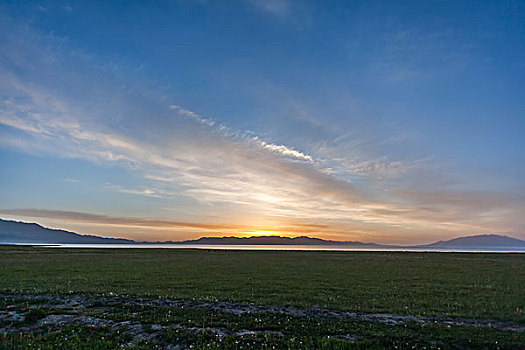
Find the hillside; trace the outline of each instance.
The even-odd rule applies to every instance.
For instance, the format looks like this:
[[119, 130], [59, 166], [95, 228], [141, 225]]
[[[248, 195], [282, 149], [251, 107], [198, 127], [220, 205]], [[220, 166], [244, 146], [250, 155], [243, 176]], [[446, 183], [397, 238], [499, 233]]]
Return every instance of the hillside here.
[[436, 248], [490, 248], [494, 249], [499, 248], [525, 248], [525, 241], [506, 236], [489, 234], [491, 235], [481, 235], [462, 237], [445, 241], [440, 241], [421, 247]]
[[76, 233], [63, 230], [58, 230], [46, 228], [34, 223], [27, 223], [0, 219], [0, 243], [31, 243], [68, 244], [100, 244], [123, 243], [135, 243], [132, 240], [108, 238], [90, 235], [81, 235]]
[[192, 244], [233, 245], [347, 245], [380, 247], [381, 245], [373, 243], [366, 243], [355, 241], [337, 241], [325, 240], [318, 238], [314, 238], [305, 236], [295, 237], [294, 238], [278, 236], [255, 236], [251, 237], [203, 237], [196, 240], [190, 240], [176, 243], [185, 244]]

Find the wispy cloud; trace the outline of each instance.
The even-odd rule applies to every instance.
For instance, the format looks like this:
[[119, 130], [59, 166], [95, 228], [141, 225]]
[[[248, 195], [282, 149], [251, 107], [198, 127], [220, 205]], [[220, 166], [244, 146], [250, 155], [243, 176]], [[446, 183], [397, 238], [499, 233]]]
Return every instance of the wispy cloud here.
[[171, 192], [163, 191], [158, 189], [146, 188], [135, 189], [129, 188], [125, 188], [121, 186], [108, 183], [105, 187], [109, 190], [115, 191], [128, 194], [143, 196], [157, 198], [162, 198], [169, 195], [173, 195]]
[[270, 14], [278, 16], [284, 16], [288, 14], [290, 10], [290, 0], [250, 0], [248, 1], [258, 8]]
[[208, 231], [217, 231], [229, 234], [233, 233], [237, 234], [263, 231], [274, 232], [304, 234], [304, 233], [319, 232], [320, 229], [326, 229], [327, 225], [309, 224], [292, 224], [278, 226], [248, 225], [195, 222], [185, 222], [169, 220], [148, 219], [133, 217], [120, 217], [80, 212], [53, 210], [29, 209], [0, 209], [0, 215], [17, 216], [35, 218], [59, 219], [65, 222], [75, 222], [100, 225], [134, 227], [140, 227], [154, 229], [168, 229], [189, 228], [200, 229]]
[[[309, 162], [313, 162], [313, 160], [311, 156], [305, 154], [294, 149], [283, 145], [269, 144], [264, 141], [260, 141], [260, 143], [263, 148], [282, 155], [304, 160]], [[255, 141], [258, 141], [258, 138], [254, 138]]]
[[189, 222], [183, 222], [164, 220], [155, 220], [139, 218], [121, 217], [115, 217], [111, 216], [87, 213], [67, 211], [28, 209], [0, 209], [0, 213], [4, 215], [15, 215], [38, 218], [38, 217], [49, 218], [62, 219], [87, 223], [105, 224], [119, 226], [134, 226], [154, 228], [155, 227], [185, 227], [206, 229], [221, 230], [236, 229], [244, 227], [240, 225], [216, 224], [197, 223]]
[[313, 162], [312, 157], [285, 145], [280, 145], [269, 143], [260, 139], [260, 137], [251, 135], [254, 133], [246, 131], [235, 130], [223, 124], [217, 124], [216, 121], [209, 117], [202, 116], [192, 111], [177, 105], [170, 105], [169, 108], [177, 112], [178, 114], [189, 117], [202, 125], [212, 128], [227, 138], [229, 137], [248, 144], [252, 144], [259, 148], [284, 156], [306, 161]]
[[215, 121], [209, 118], [203, 117], [196, 113], [192, 111], [183, 108], [183, 107], [176, 105], [170, 105], [169, 108], [177, 112], [178, 114], [189, 117], [204, 125], [211, 127], [215, 126]]

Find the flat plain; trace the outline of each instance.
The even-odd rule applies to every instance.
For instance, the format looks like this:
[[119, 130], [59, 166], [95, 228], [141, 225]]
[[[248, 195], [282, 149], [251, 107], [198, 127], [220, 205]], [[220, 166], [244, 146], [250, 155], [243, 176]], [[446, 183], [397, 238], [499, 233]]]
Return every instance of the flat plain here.
[[525, 348], [525, 254], [376, 252], [244, 251], [226, 250], [146, 249], [74, 249], [2, 246], [0, 250], [0, 326], [1, 330], [0, 347], [7, 348], [174, 348], [295, 348], [320, 348], [324, 349], [353, 348]]

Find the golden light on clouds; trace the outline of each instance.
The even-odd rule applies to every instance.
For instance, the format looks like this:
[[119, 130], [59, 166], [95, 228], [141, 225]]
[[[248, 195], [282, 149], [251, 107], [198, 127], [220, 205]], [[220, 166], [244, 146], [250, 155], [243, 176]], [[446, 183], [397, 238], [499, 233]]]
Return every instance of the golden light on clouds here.
[[288, 236], [288, 234], [284, 232], [278, 231], [249, 231], [245, 234], [252, 236]]

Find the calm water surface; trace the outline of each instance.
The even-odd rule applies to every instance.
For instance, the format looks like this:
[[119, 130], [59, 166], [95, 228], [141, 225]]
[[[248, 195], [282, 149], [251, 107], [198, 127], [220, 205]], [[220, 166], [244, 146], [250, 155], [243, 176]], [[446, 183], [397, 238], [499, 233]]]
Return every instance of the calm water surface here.
[[402, 251], [425, 252], [483, 252], [506, 253], [525, 253], [525, 249], [511, 249], [507, 248], [497, 249], [487, 249], [477, 248], [473, 249], [455, 248], [451, 248], [447, 249], [443, 248], [428, 248], [388, 247], [383, 248], [373, 247], [351, 247], [343, 245], [332, 245], [328, 246], [324, 245], [211, 245], [171, 244], [58, 244], [54, 245], [38, 244], [34, 244], [39, 246], [59, 248], [104, 248], [113, 249], [117, 248], [136, 249], [138, 248], [143, 249], [161, 248], [166, 249], [201, 249], [208, 250], [212, 249], [217, 250], [274, 250], [297, 251]]

